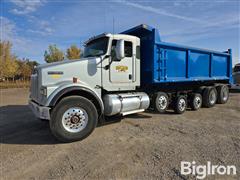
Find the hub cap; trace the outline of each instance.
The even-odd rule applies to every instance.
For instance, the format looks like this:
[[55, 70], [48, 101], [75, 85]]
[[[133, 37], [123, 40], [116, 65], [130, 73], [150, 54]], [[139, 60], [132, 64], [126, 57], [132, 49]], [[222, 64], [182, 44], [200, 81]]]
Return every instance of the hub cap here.
[[178, 104], [179, 108], [180, 111], [184, 111], [186, 107], [186, 103], [184, 99], [180, 99]]
[[65, 130], [66, 130], [73, 133], [79, 132], [85, 128], [88, 122], [88, 116], [87, 112], [83, 109], [79, 107], [75, 107], [73, 108], [69, 108], [63, 115], [62, 120], [62, 124]]
[[167, 98], [164, 96], [160, 96], [158, 100], [158, 104], [160, 109], [162, 109], [162, 110], [167, 108]]

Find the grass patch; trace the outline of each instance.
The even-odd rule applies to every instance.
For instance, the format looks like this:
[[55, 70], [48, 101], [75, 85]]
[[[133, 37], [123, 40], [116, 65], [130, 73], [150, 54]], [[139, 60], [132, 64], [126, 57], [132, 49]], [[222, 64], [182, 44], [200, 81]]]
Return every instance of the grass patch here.
[[0, 82], [0, 89], [16, 88], [29, 88], [30, 84], [30, 81], [21, 81], [9, 82], [11, 81], [7, 82], [6, 81], [4, 82]]

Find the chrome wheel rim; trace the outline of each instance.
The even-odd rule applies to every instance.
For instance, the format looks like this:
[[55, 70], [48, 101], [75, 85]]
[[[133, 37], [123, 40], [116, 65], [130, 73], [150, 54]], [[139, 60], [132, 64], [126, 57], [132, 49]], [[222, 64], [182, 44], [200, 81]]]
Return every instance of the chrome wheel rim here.
[[83, 109], [79, 107], [72, 107], [74, 108], [69, 108], [69, 109], [65, 111], [62, 117], [62, 124], [65, 130], [72, 133], [76, 133], [81, 131], [87, 126], [88, 120], [88, 116], [87, 112]]
[[216, 93], [213, 91], [210, 92], [210, 98], [209, 96], [210, 102], [210, 104], [214, 104], [216, 101]]
[[200, 108], [201, 104], [201, 98], [199, 97], [195, 97], [195, 104], [197, 108]]
[[184, 99], [180, 99], [178, 103], [178, 106], [180, 111], [184, 111], [186, 107], [186, 101]]
[[159, 108], [163, 110], [167, 108], [167, 98], [164, 96], [160, 96], [158, 100], [158, 102]]

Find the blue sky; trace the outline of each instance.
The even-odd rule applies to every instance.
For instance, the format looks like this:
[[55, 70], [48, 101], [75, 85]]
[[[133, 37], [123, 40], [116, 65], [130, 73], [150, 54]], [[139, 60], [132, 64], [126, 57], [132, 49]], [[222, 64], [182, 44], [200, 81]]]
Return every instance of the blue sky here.
[[10, 40], [13, 44], [14, 53], [21, 58], [26, 57], [37, 61], [43, 64], [43, 55], [49, 44], [56, 44], [60, 49], [64, 50], [72, 44], [82, 46], [83, 42], [92, 36], [104, 32], [113, 32], [113, 18], [115, 22], [114, 32], [120, 32], [134, 26], [144, 23], [159, 29], [162, 41], [170, 42], [203, 48], [206, 48], [220, 51], [224, 51], [229, 48], [233, 48], [233, 63], [239, 62], [240, 38], [240, 0], [178, 0], [148, 1], [144, 0], [138, 1], [116, 0], [109, 1], [83, 0], [12, 0], [1, 0], [0, 18], [1, 22], [1, 39], [6, 40]]

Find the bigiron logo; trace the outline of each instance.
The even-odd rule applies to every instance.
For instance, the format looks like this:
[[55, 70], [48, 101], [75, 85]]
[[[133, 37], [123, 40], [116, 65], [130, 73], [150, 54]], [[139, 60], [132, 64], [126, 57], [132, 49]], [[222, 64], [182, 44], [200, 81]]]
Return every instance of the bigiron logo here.
[[212, 164], [209, 160], [206, 165], [197, 165], [195, 161], [191, 162], [183, 161], [181, 163], [181, 174], [184, 175], [192, 175], [196, 176], [197, 179], [203, 179], [211, 175], [236, 175], [237, 173], [236, 166], [232, 165], [225, 166], [223, 165], [212, 165]]

